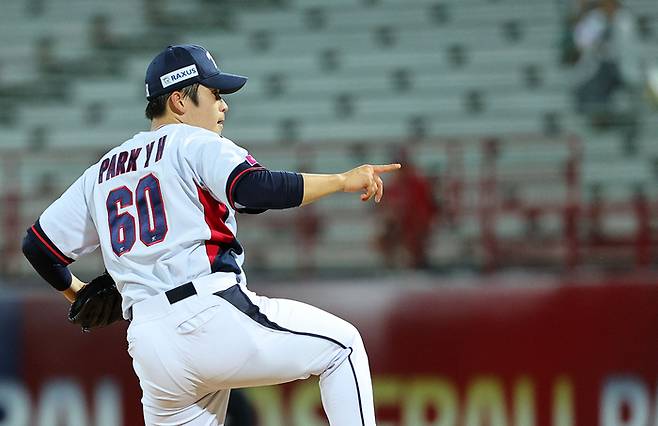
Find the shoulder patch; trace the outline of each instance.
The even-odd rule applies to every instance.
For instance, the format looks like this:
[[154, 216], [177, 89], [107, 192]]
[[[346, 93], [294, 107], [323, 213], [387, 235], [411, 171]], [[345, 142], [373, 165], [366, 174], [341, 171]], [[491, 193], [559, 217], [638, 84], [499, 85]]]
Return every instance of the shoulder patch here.
[[251, 154], [248, 154], [246, 157], [246, 161], [252, 166], [253, 166], [259, 163], [257, 161]]

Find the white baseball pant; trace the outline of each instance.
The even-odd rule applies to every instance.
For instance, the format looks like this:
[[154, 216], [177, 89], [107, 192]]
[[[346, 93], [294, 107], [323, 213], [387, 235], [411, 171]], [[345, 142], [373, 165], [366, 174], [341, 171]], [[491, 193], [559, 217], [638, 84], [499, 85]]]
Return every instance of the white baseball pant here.
[[228, 287], [209, 276], [171, 291], [157, 295], [133, 305], [133, 318], [128, 330], [128, 349], [143, 392], [142, 401], [146, 425], [204, 425], [223, 426], [230, 389], [277, 384], [318, 375], [323, 405], [331, 426], [374, 426], [375, 422], [372, 388], [367, 356], [359, 332], [349, 323], [318, 308], [296, 301], [259, 296], [238, 284]]

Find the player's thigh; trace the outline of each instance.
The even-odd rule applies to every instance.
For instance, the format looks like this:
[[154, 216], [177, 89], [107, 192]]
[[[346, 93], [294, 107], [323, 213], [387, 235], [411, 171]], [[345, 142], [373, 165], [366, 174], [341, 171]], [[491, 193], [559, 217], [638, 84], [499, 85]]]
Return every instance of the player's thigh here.
[[236, 289], [229, 294], [223, 294], [227, 301], [242, 315], [240, 340], [224, 340], [225, 344], [236, 345], [248, 341], [255, 346], [248, 359], [241, 368], [232, 371], [230, 376], [224, 384], [237, 387], [276, 384], [321, 374], [345, 361], [356, 346], [362, 349], [362, 342], [357, 330], [350, 323], [320, 309], [304, 303], [283, 299], [273, 299], [257, 296], [250, 292], [245, 293]]
[[184, 407], [175, 409], [166, 409], [157, 404], [144, 404], [144, 418], [146, 426], [175, 426], [179, 425], [200, 426], [224, 426], [230, 392], [228, 388], [207, 395], [192, 403]]
[[[166, 319], [170, 326], [162, 328], [164, 335], [157, 338], [145, 327], [133, 333], [152, 341], [131, 352], [148, 366], [149, 372], [136, 369], [145, 394], [160, 392], [164, 389], [178, 396], [172, 403], [179, 407], [192, 397], [219, 389], [275, 384], [322, 374], [330, 367], [338, 365], [346, 359], [355, 347], [363, 346], [356, 329], [346, 321], [313, 306], [290, 300], [261, 297], [236, 286], [216, 297], [217, 305], [203, 298], [188, 301], [190, 305], [198, 303], [199, 307], [190, 310], [199, 313], [189, 318], [174, 316]], [[158, 364], [164, 352], [171, 352], [170, 363]], [[170, 378], [177, 378], [170, 383]], [[154, 386], [147, 386], [152, 381]]]
[[294, 300], [266, 297], [248, 293], [250, 299], [266, 317], [281, 327], [296, 333], [312, 334], [335, 341], [338, 345], [351, 346], [357, 340], [361, 339], [359, 332], [351, 323], [335, 315], [314, 306]]

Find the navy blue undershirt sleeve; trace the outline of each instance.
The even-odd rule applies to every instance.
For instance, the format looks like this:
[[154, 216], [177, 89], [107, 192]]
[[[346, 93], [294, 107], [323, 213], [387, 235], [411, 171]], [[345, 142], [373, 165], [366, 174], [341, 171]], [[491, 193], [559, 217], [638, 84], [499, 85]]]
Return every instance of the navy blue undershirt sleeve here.
[[40, 276], [56, 289], [63, 292], [71, 286], [72, 278], [70, 271], [67, 266], [68, 263], [61, 260], [54, 254], [47, 247], [48, 242], [44, 243], [36, 234], [31, 227], [23, 239], [22, 248], [23, 253], [27, 259]]
[[302, 174], [283, 171], [272, 171], [260, 168], [246, 173], [234, 184], [232, 197], [236, 211], [243, 213], [259, 213], [268, 209], [285, 209], [300, 206], [303, 200], [304, 184]]

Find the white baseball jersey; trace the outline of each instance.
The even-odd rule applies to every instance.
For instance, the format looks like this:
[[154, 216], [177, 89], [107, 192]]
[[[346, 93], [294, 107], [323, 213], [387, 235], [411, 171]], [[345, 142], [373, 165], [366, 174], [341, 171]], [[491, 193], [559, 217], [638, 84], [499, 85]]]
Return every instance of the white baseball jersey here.
[[74, 260], [100, 246], [105, 265], [122, 295], [124, 316], [128, 318], [132, 304], [212, 272], [226, 273], [234, 283], [245, 279], [242, 267], [244, 256], [242, 248], [236, 239], [237, 229], [233, 204], [230, 193], [233, 186], [247, 171], [260, 167], [247, 151], [226, 138], [207, 130], [182, 124], [165, 125], [154, 131], [142, 132], [110, 151], [91, 167], [42, 214], [39, 221], [43, 230], [61, 254]]

